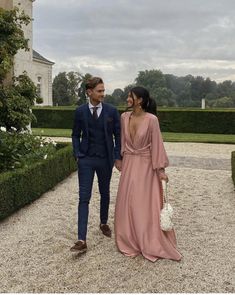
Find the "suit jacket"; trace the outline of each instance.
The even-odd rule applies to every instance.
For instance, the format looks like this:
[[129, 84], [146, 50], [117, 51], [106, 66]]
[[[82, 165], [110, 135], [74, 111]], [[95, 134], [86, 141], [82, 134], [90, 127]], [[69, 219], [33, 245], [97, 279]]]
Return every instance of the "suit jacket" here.
[[[105, 144], [107, 148], [109, 162], [111, 167], [113, 168], [114, 160], [121, 159], [120, 151], [121, 147], [120, 138], [120, 117], [118, 112], [116, 108], [111, 105], [102, 102], [102, 111], [104, 115]], [[73, 129], [72, 132], [72, 136], [73, 150], [75, 158], [85, 157], [87, 153], [89, 145], [88, 119], [89, 112], [90, 112], [88, 104], [84, 104], [76, 109]]]

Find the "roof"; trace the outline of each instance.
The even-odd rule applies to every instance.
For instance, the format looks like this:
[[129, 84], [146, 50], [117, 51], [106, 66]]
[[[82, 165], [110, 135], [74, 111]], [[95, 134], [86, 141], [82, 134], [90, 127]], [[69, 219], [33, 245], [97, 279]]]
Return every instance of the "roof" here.
[[45, 58], [37, 52], [38, 51], [33, 50], [33, 60], [44, 63], [52, 65], [55, 63], [51, 61], [49, 61], [49, 60]]

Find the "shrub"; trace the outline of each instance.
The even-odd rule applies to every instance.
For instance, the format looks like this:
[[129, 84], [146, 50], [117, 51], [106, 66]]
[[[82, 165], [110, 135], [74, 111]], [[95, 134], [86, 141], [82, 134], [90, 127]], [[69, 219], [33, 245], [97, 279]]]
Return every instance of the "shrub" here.
[[11, 132], [5, 132], [3, 127], [1, 127], [0, 134], [0, 173], [5, 171], [26, 167], [31, 163], [35, 161], [49, 157], [55, 152], [55, 143], [51, 142], [47, 143], [46, 140], [39, 137], [35, 137], [28, 133], [19, 133], [12, 129]]
[[[235, 126], [235, 110], [206, 110], [174, 109], [159, 109], [158, 112], [159, 122], [160, 120], [161, 131], [165, 132], [198, 133], [225, 134], [234, 134]], [[37, 119], [37, 123], [33, 123], [32, 127], [39, 128], [45, 128], [72, 129], [73, 124], [75, 108], [63, 108], [33, 108], [33, 113]], [[120, 114], [125, 111], [125, 107], [118, 108]]]
[[75, 113], [75, 109], [71, 109], [45, 108], [34, 108], [32, 111], [36, 118], [37, 118], [37, 122], [33, 122], [32, 125], [33, 128], [50, 128], [67, 129], [71, 129], [73, 125], [73, 122]]
[[20, 208], [32, 202], [65, 178], [72, 172], [76, 170], [77, 166], [72, 153], [72, 144], [58, 144], [58, 150], [50, 157], [46, 159], [35, 162], [30, 165], [17, 169], [14, 171], [2, 173], [0, 175], [0, 220], [8, 216]]

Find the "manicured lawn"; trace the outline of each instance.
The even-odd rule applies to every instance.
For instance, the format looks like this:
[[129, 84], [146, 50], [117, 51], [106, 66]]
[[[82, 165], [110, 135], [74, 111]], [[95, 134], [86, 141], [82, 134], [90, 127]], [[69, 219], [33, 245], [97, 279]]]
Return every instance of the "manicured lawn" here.
[[[235, 133], [234, 135], [212, 134], [206, 134], [184, 133], [174, 133], [164, 132], [162, 133], [164, 141], [169, 142], [195, 142], [216, 143], [226, 143], [235, 144]], [[45, 129], [37, 128], [33, 128], [32, 130], [34, 135], [39, 135], [53, 137], [71, 137], [71, 132], [73, 132], [69, 129], [53, 129], [43, 128]]]
[[51, 137], [71, 137], [72, 130], [70, 129], [57, 129], [41, 128], [32, 128], [32, 131], [34, 135], [48, 136]]
[[192, 142], [211, 143], [222, 143], [235, 144], [235, 135], [211, 134], [203, 134], [197, 133], [199, 134], [193, 133], [177, 133], [163, 132], [163, 137], [164, 141], [169, 142]]

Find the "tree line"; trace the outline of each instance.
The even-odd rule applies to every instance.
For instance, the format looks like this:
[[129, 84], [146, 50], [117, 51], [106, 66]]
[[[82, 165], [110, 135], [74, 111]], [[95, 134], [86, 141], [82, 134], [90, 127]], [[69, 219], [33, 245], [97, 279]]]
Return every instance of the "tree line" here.
[[[158, 106], [169, 107], [201, 107], [201, 99], [205, 99], [207, 107], [235, 107], [235, 82], [228, 80], [218, 83], [212, 80], [208, 77], [206, 78], [199, 76], [185, 75], [187, 76], [180, 77], [170, 74], [164, 74], [158, 69], [140, 71], [132, 84], [128, 85], [123, 89], [119, 88], [115, 89], [112, 94], [108, 94], [104, 97], [106, 102], [119, 106], [124, 105], [129, 91], [133, 87], [137, 85], [146, 87], [149, 91], [152, 98], [156, 100]], [[79, 105], [86, 102], [85, 87], [85, 81], [92, 76], [88, 73], [84, 75], [78, 72], [70, 71], [72, 72], [61, 72], [53, 79], [53, 105]]]

